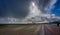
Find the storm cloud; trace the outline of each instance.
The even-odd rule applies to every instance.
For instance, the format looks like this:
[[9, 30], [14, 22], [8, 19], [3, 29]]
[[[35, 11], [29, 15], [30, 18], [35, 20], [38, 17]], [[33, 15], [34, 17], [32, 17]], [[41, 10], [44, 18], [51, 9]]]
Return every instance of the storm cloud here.
[[[19, 18], [23, 18], [27, 16], [29, 12], [29, 5], [31, 1], [34, 1], [32, 0], [0, 0], [0, 17], [12, 17]], [[55, 1], [49, 0], [35, 0], [37, 3], [38, 7], [43, 13], [47, 11], [47, 10], [44, 9], [48, 9], [50, 8], [48, 7], [52, 5], [50, 3]], [[51, 5], [49, 5], [49, 4], [50, 4]]]
[[0, 17], [13, 17], [18, 18], [22, 18], [26, 16], [27, 16], [29, 9], [28, 11], [29, 2], [31, 1], [25, 0], [0, 0]]

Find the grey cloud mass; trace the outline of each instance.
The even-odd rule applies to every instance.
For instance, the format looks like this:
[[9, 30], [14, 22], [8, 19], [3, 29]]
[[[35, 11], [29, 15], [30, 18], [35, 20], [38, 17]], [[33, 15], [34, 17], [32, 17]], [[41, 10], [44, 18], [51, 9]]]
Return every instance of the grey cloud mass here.
[[29, 1], [27, 0], [0, 0], [0, 17], [16, 17], [20, 18], [21, 16], [21, 18], [25, 17], [28, 13], [29, 10], [28, 9]]

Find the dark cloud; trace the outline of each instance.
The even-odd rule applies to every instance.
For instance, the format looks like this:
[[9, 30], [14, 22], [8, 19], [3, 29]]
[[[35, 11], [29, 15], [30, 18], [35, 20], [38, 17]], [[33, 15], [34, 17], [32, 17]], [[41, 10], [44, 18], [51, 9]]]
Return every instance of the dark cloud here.
[[49, 4], [51, 0], [39, 0], [39, 5], [38, 3], [39, 7], [44, 14], [45, 10], [44, 10]]
[[31, 1], [25, 0], [0, 0], [0, 17], [15, 17], [22, 18], [26, 16], [27, 16], [27, 15], [29, 11], [28, 6], [29, 6], [29, 2]]

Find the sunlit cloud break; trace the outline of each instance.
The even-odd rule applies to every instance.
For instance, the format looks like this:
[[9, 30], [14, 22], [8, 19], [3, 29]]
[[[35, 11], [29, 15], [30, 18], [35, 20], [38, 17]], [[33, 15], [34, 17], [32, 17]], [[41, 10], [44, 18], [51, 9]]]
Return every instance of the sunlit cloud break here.
[[[34, 4], [38, 2], [32, 2], [30, 6], [30, 12], [28, 16], [29, 17], [25, 19], [27, 20], [24, 20], [28, 22], [28, 20], [32, 21], [33, 22], [37, 22], [35, 21], [40, 22], [46, 22], [44, 21], [49, 22], [51, 22], [49, 21], [56, 18], [55, 15], [56, 14], [51, 14], [52, 10], [52, 8], [53, 10], [55, 6], [53, 5], [58, 1], [56, 0], [49, 0], [49, 2], [44, 9], [45, 12], [46, 10], [46, 13], [42, 13], [42, 12], [39, 8], [38, 10], [38, 5], [36, 5]], [[51, 18], [51, 16], [52, 16], [52, 17]], [[43, 17], [43, 18], [42, 19], [42, 17]], [[54, 17], [54, 18], [53, 19], [53, 17]], [[39, 21], [39, 19], [40, 19], [40, 20]]]

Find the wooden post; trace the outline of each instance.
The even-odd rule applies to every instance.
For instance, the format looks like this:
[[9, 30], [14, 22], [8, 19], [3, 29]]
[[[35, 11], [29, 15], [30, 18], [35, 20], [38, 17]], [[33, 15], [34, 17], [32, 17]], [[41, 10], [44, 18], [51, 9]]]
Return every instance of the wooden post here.
[[59, 27], [59, 23], [57, 23], [58, 28]]

